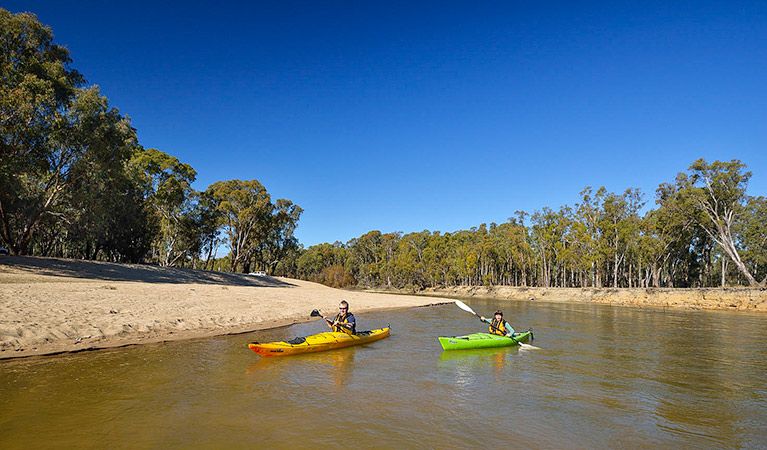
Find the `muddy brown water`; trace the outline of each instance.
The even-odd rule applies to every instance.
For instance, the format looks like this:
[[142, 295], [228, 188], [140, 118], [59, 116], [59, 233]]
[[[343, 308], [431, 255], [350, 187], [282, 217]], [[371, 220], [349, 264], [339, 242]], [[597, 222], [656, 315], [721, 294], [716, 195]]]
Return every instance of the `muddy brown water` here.
[[[534, 328], [534, 349], [511, 348], [442, 352], [436, 337], [486, 330], [475, 317], [451, 305], [357, 315], [363, 329], [392, 325], [392, 335], [382, 341], [335, 351], [280, 358], [261, 358], [246, 348], [248, 342], [286, 339], [327, 330], [320, 321], [249, 334], [29, 359], [0, 361], [0, 449], [57, 448], [314, 448], [346, 446], [350, 448], [547, 448], [570, 449], [617, 448], [766, 448], [767, 436], [767, 316], [720, 312], [622, 308], [603, 305], [503, 302], [507, 318], [517, 329]], [[464, 300], [478, 312], [487, 315], [499, 305], [492, 301]]]

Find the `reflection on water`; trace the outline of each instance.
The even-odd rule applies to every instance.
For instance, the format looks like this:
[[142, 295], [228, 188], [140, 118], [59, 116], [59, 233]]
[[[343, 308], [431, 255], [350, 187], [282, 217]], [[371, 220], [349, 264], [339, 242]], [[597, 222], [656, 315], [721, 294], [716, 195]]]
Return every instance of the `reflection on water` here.
[[289, 357], [272, 357], [260, 358], [247, 368], [246, 374], [255, 377], [275, 378], [285, 380], [290, 380], [298, 373], [302, 379], [308, 376], [325, 376], [335, 385], [340, 386], [344, 385], [350, 375], [355, 353], [353, 348], [343, 348], [333, 351], [311, 353]]
[[[261, 358], [247, 348], [248, 341], [275, 341], [326, 331], [324, 324], [315, 322], [243, 335], [16, 361], [0, 361], [0, 448], [310, 448], [341, 445], [350, 439], [361, 448], [476, 448], [479, 441], [484, 446], [559, 448], [763, 448], [767, 439], [767, 327], [763, 316], [713, 312], [693, 312], [619, 308], [602, 305], [515, 302], [503, 307], [516, 328], [534, 327], [536, 350], [518, 347], [442, 352], [436, 337], [482, 331], [484, 326], [452, 305], [358, 315], [363, 329], [392, 325], [390, 338], [360, 346], [289, 357]], [[473, 300], [470, 306], [481, 313], [496, 309], [494, 302]]]
[[523, 350], [518, 347], [503, 347], [499, 348], [475, 349], [448, 351], [443, 351], [440, 356], [438, 366], [440, 370], [447, 374], [450, 371], [455, 371], [457, 379], [472, 380], [478, 371], [489, 371], [496, 381], [502, 381], [514, 376], [514, 356]]

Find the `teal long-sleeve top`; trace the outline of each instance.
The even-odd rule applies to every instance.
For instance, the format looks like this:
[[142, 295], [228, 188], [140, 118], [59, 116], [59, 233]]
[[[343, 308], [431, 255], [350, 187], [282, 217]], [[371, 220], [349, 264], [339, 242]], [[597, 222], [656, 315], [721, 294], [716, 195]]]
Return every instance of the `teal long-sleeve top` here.
[[[506, 321], [504, 321], [504, 326], [505, 330], [513, 336], [513, 335], [515, 331], [511, 325]], [[489, 323], [487, 324], [492, 324], [492, 319], [486, 318], [485, 318], [484, 322]]]

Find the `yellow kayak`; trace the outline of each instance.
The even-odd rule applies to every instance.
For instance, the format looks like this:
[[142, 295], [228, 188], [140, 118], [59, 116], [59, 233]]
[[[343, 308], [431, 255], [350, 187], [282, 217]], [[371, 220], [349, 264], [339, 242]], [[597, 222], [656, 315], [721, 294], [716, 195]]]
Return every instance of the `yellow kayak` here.
[[381, 329], [359, 332], [352, 335], [335, 332], [325, 332], [305, 337], [300, 337], [287, 341], [264, 343], [253, 342], [249, 344], [249, 348], [258, 354], [265, 357], [270, 356], [285, 356], [313, 352], [323, 351], [351, 346], [379, 340], [388, 337], [390, 332], [390, 328], [386, 327]]

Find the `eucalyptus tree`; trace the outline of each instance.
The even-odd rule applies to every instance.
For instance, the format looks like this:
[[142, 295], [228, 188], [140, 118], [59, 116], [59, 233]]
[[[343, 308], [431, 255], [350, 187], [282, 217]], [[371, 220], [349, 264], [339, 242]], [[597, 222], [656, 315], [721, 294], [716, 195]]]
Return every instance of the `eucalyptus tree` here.
[[586, 186], [580, 193], [582, 201], [575, 205], [574, 216], [575, 221], [581, 225], [574, 231], [577, 233], [580, 245], [587, 256], [590, 267], [591, 282], [591, 286], [597, 287], [601, 287], [603, 275], [602, 268], [604, 260], [602, 229], [600, 226], [604, 212], [603, 207], [603, 202], [607, 192], [605, 187], [600, 187], [595, 193], [590, 186]]
[[297, 259], [296, 266], [297, 275], [305, 279], [317, 282], [324, 282], [325, 279], [330, 278], [332, 274], [339, 271], [343, 272], [345, 276], [353, 280], [351, 273], [346, 268], [348, 256], [348, 252], [344, 244], [337, 242], [333, 244], [325, 243], [312, 246], [302, 251], [300, 255]]
[[300, 278], [316, 281], [315, 277], [319, 273], [326, 267], [327, 267], [331, 264], [325, 262], [321, 248], [324, 247], [330, 247], [330, 244], [326, 243], [311, 246], [303, 250], [297, 260], [297, 274]]
[[383, 237], [382, 233], [378, 230], [373, 230], [357, 238], [350, 240], [347, 244], [350, 259], [352, 264], [353, 275], [363, 286], [378, 286], [381, 278], [381, 267], [383, 263], [382, 251]]
[[758, 282], [740, 256], [737, 239], [734, 233], [734, 225], [743, 213], [747, 187], [751, 172], [745, 171], [746, 166], [737, 159], [726, 162], [716, 161], [710, 164], [704, 159], [698, 159], [688, 169], [688, 174], [679, 173], [673, 193], [681, 208], [681, 212], [687, 215], [698, 224], [705, 233], [720, 246], [751, 286], [767, 285], [767, 277]]
[[582, 287], [590, 284], [589, 275], [592, 265], [592, 260], [588, 246], [590, 239], [586, 225], [580, 221], [576, 210], [568, 206], [563, 206], [560, 211], [563, 233], [560, 241], [555, 244], [555, 254], [561, 268], [560, 275], [560, 287]]
[[397, 280], [396, 284], [401, 287], [407, 286], [423, 288], [428, 285], [426, 273], [427, 269], [425, 259], [430, 240], [431, 233], [425, 229], [424, 231], [411, 233], [401, 236], [397, 240], [397, 248], [394, 256], [393, 273]]
[[303, 209], [286, 199], [279, 199], [273, 204], [273, 208], [269, 216], [269, 222], [258, 236], [254, 244], [257, 257], [256, 264], [263, 264], [270, 274], [274, 272], [278, 264], [290, 254], [297, 252], [299, 245], [294, 233]]
[[142, 175], [146, 196], [158, 229], [154, 244], [159, 263], [164, 266], [173, 265], [186, 256], [196, 247], [198, 251], [201, 245], [194, 216], [195, 201], [197, 193], [191, 186], [196, 178], [196, 172], [190, 165], [180, 162], [177, 158], [156, 149], [151, 148], [138, 150], [132, 158], [131, 164], [135, 165]]
[[560, 287], [566, 287], [568, 282], [567, 279], [568, 270], [571, 275], [579, 268], [577, 262], [574, 258], [575, 243], [574, 242], [574, 213], [571, 207], [565, 205], [555, 214], [557, 239], [554, 243], [553, 248], [556, 271], [554, 280], [556, 285]]
[[86, 79], [70, 66], [72, 62], [67, 49], [54, 43], [51, 29], [41, 24], [32, 13], [13, 14], [0, 8], [0, 237], [13, 253], [26, 253], [38, 225], [48, 216], [62, 214], [62, 199], [76, 183], [89, 175], [95, 167], [115, 167], [126, 160], [132, 147], [136, 145], [135, 133], [127, 120], [100, 95], [97, 87], [82, 89]]
[[201, 192], [196, 196], [197, 200], [194, 206], [193, 215], [200, 246], [200, 255], [204, 260], [203, 269], [207, 270], [219, 247], [227, 242], [227, 238], [221, 234], [222, 212], [217, 208], [217, 204], [210, 191]]
[[272, 207], [269, 195], [263, 185], [256, 180], [229, 180], [214, 183], [206, 190], [206, 194], [215, 204], [220, 214], [221, 226], [228, 237], [231, 251], [231, 271], [235, 272], [239, 266], [244, 266], [253, 252], [252, 239], [259, 235], [265, 227], [269, 226]]
[[502, 273], [501, 268], [502, 263], [498, 247], [499, 242], [495, 231], [498, 226], [494, 221], [488, 226], [482, 223], [477, 231], [477, 245], [479, 257], [478, 280], [482, 285], [489, 286], [499, 284], [498, 275]]
[[449, 251], [448, 244], [449, 234], [442, 235], [439, 231], [434, 231], [428, 239], [427, 246], [423, 250], [424, 274], [426, 282], [429, 286], [434, 287], [441, 285], [447, 285], [448, 275], [450, 271], [450, 264], [448, 260]]
[[624, 194], [618, 195], [611, 193], [604, 197], [602, 208], [603, 213], [600, 222], [601, 235], [603, 239], [603, 248], [608, 260], [611, 261], [613, 287], [618, 287], [620, 282], [619, 270], [624, 265], [627, 257], [634, 247], [639, 238], [639, 210], [644, 204], [641, 193], [638, 189], [628, 189]]
[[639, 250], [639, 254], [638, 261], [644, 273], [642, 276], [643, 287], [660, 287], [661, 272], [670, 254], [667, 250], [670, 245], [670, 234], [664, 224], [664, 217], [661, 213], [661, 210], [651, 210], [645, 216], [640, 225], [640, 234], [638, 242]]
[[520, 276], [519, 284], [525, 288], [528, 284], [532, 284], [531, 274], [533, 270], [534, 251], [532, 245], [532, 238], [530, 234], [530, 230], [524, 225], [525, 219], [530, 215], [523, 211], [515, 211], [516, 217], [509, 218], [510, 228], [510, 232], [508, 235], [510, 242], [512, 255], [517, 262], [518, 269]]
[[[289, 248], [285, 251], [284, 255], [273, 268], [272, 275], [293, 278], [298, 278], [298, 260], [304, 247], [299, 243], [294, 247]], [[351, 283], [344, 284], [344, 286], [351, 285], [353, 284], [353, 278]], [[342, 270], [345, 278], [347, 274]]]
[[471, 286], [477, 284], [477, 277], [480, 255], [477, 247], [475, 244], [475, 234], [470, 230], [460, 230], [450, 235], [450, 264], [452, 271], [452, 284], [466, 285]]
[[[755, 278], [763, 278], [767, 277], [767, 198], [761, 196], [757, 197], [748, 197], [741, 219], [736, 224], [734, 230], [739, 238], [739, 243], [743, 248], [742, 254], [744, 262]], [[722, 286], [725, 282], [724, 279], [726, 271], [722, 262]]]
[[662, 183], [656, 191], [656, 199], [657, 209], [649, 212], [646, 217], [647, 225], [647, 232], [656, 237], [655, 246], [650, 249], [653, 263], [653, 282], [655, 286], [666, 285], [673, 287], [683, 284], [689, 277], [689, 269], [680, 267], [691, 259], [693, 241], [707, 238], [697, 224], [701, 220], [677, 193], [676, 185], [669, 183]]
[[527, 241], [527, 235], [524, 226], [519, 226], [512, 217], [509, 222], [503, 223], [492, 229], [491, 233], [494, 238], [494, 244], [498, 253], [499, 273], [498, 283], [505, 285], [513, 285], [519, 283], [523, 285], [527, 281], [523, 275], [520, 280], [519, 274], [524, 274], [525, 270], [525, 259], [520, 250], [521, 244]]
[[380, 255], [379, 257], [380, 263], [378, 267], [379, 278], [388, 286], [392, 286], [396, 271], [395, 265], [396, 265], [395, 257], [402, 234], [400, 231], [392, 233], [386, 233], [381, 235], [379, 251]]
[[57, 255], [70, 258], [103, 259], [118, 262], [142, 262], [149, 251], [153, 240], [152, 228], [145, 197], [139, 174], [134, 167], [126, 164], [123, 169], [109, 170], [92, 166], [90, 175], [77, 180], [67, 192], [60, 205], [62, 216], [53, 226], [61, 232], [62, 243], [61, 252]]
[[590, 252], [592, 247], [591, 240], [592, 237], [588, 231], [586, 224], [578, 220], [576, 213], [574, 211], [566, 238], [569, 244], [563, 254], [563, 258], [566, 264], [571, 270], [571, 286], [577, 286], [582, 287], [589, 286], [594, 280], [589, 276], [594, 266], [594, 262], [598, 259]]
[[[70, 224], [79, 221], [90, 222], [97, 227], [108, 227], [122, 234], [129, 230], [128, 224], [121, 230], [117, 230], [110, 214], [119, 214], [133, 209], [137, 187], [125, 178], [128, 174], [126, 163], [137, 147], [136, 135], [127, 118], [122, 117], [117, 109], [110, 107], [106, 98], [101, 96], [97, 87], [79, 90], [67, 109], [59, 113], [57, 126], [47, 135], [45, 146], [48, 154], [31, 158], [30, 170], [15, 175], [20, 190], [13, 190], [21, 203], [17, 209], [3, 207], [5, 230], [9, 230], [15, 223], [17, 233], [14, 245], [19, 253], [25, 253], [36, 228], [44, 216], [55, 216], [59, 222]], [[100, 183], [103, 190], [97, 190]], [[107, 243], [115, 244], [114, 239]], [[31, 165], [38, 166], [32, 170]], [[13, 205], [12, 201], [5, 204]]]
[[567, 223], [563, 214], [559, 214], [548, 207], [544, 207], [541, 211], [536, 211], [530, 216], [531, 224], [531, 234], [533, 245], [539, 261], [541, 269], [541, 277], [539, 281], [539, 286], [544, 287], [550, 287], [555, 280], [553, 276], [557, 267], [561, 262], [557, 258], [566, 229]]

